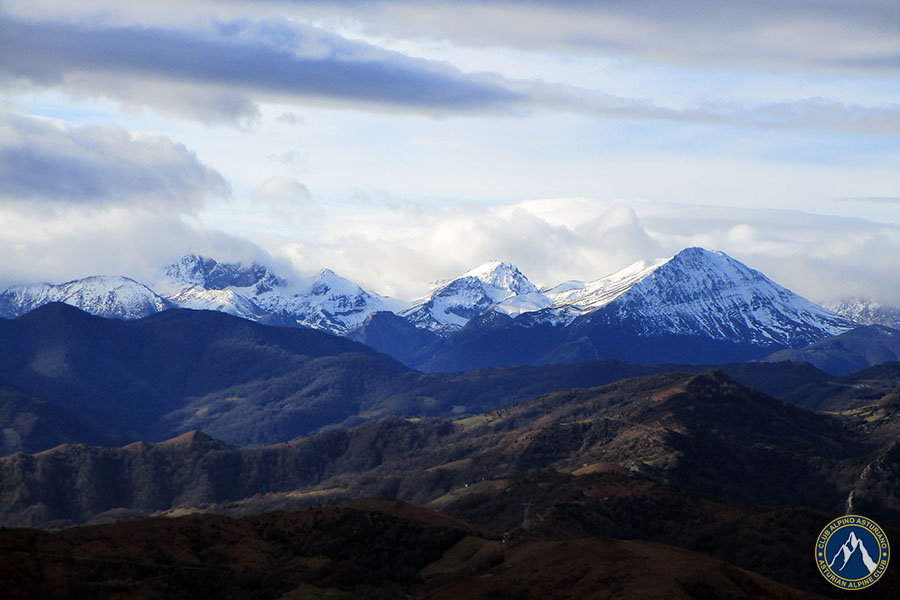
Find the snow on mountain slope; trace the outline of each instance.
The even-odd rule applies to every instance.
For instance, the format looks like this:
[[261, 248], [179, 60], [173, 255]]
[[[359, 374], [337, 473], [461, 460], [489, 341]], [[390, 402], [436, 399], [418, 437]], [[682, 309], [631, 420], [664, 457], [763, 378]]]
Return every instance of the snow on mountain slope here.
[[862, 325], [881, 325], [900, 330], [900, 307], [883, 305], [867, 299], [855, 298], [849, 298], [834, 304], [825, 305], [826, 308], [837, 314], [852, 320]]
[[544, 325], [567, 327], [578, 323], [623, 326], [640, 335], [670, 334], [703, 336], [717, 340], [798, 347], [853, 328], [853, 321], [816, 305], [769, 280], [766, 276], [721, 253], [691, 247], [670, 258], [638, 262], [616, 273], [591, 282], [571, 281], [540, 291], [512, 264], [498, 261], [488, 262], [436, 287], [432, 293], [405, 309], [404, 303], [374, 294], [326, 269], [310, 279], [288, 282], [263, 265], [222, 262], [190, 254], [165, 267], [162, 279], [153, 285], [164, 297], [135, 281], [122, 277], [94, 277], [58, 285], [40, 284], [13, 287], [0, 294], [0, 316], [15, 317], [51, 301], [63, 301], [103, 317], [138, 318], [173, 306], [221, 311], [252, 320], [312, 327], [344, 336], [374, 312], [387, 311], [400, 315], [415, 326], [447, 337], [477, 317], [472, 326], [476, 328], [499, 322], [486, 317], [504, 314], [514, 318], [517, 328]]
[[144, 285], [127, 277], [115, 276], [93, 276], [57, 285], [44, 283], [18, 286], [13, 286], [0, 294], [0, 316], [12, 318], [25, 314], [38, 307], [53, 302], [63, 302], [95, 315], [109, 318], [136, 319], [171, 308], [171, 304]]
[[611, 323], [627, 323], [641, 335], [668, 334], [701, 335], [716, 339], [765, 344], [780, 344], [795, 347], [847, 331], [855, 326], [853, 322], [816, 305], [772, 281], [761, 273], [720, 252], [714, 252], [699, 248], [689, 248], [658, 264], [634, 271], [643, 275], [599, 311], [596, 318]]
[[170, 293], [194, 286], [199, 289], [217, 290], [253, 288], [254, 293], [262, 293], [277, 287], [284, 287], [288, 284], [265, 266], [256, 263], [246, 266], [241, 263], [229, 263], [219, 262], [214, 259], [192, 254], [181, 257], [163, 269], [163, 277], [153, 286], [157, 289]]
[[206, 289], [198, 285], [194, 285], [183, 289], [170, 296], [168, 300], [179, 307], [197, 310], [210, 310], [222, 312], [246, 319], [255, 320], [265, 315], [264, 311], [252, 301], [240, 294], [229, 289]]
[[578, 281], [569, 281], [544, 291], [545, 295], [552, 301], [552, 306], [557, 309], [568, 308], [573, 308], [581, 312], [586, 312], [600, 308], [611, 302], [631, 289], [634, 285], [672, 258], [664, 258], [650, 261], [639, 261], [617, 272], [600, 279], [586, 283]]
[[415, 302], [413, 306], [400, 314], [418, 327], [443, 334], [448, 334], [463, 327], [469, 320], [491, 309], [513, 315], [545, 308], [551, 303], [513, 264], [499, 261], [491, 261], [481, 265], [448, 282], [441, 284], [427, 296]]
[[369, 292], [347, 279], [339, 276], [329, 269], [324, 269], [315, 277], [300, 283], [292, 289], [278, 287], [250, 296], [260, 307], [269, 312], [282, 312], [296, 319], [298, 324], [325, 330], [342, 335], [365, 320], [371, 313], [381, 311], [396, 311], [404, 306], [402, 302]]
[[273, 273], [268, 267], [254, 263], [248, 266], [240, 263], [222, 263], [210, 258], [188, 254], [164, 269], [165, 276], [159, 287], [166, 289], [172, 302], [186, 308], [204, 308], [222, 311], [249, 319], [258, 319], [268, 314], [278, 315], [281, 321], [324, 330], [342, 335], [361, 322], [371, 313], [384, 310], [400, 310], [402, 303], [366, 291], [359, 286], [327, 269], [320, 272], [316, 277], [291, 283]]

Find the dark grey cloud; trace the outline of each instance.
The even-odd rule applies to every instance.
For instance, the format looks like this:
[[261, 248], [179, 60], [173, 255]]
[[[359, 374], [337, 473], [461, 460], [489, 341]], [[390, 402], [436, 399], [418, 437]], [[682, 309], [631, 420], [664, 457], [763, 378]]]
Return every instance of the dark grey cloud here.
[[[127, 26], [95, 26], [83, 23], [28, 21], [0, 14], [0, 74], [7, 84], [23, 84], [41, 87], [60, 87], [97, 96], [111, 96], [129, 103], [160, 105], [214, 120], [223, 118], [240, 119], [256, 117], [255, 99], [324, 100], [388, 107], [403, 107], [429, 112], [448, 112], [492, 109], [518, 99], [516, 93], [490, 80], [463, 73], [447, 64], [417, 59], [332, 35], [316, 28], [280, 20], [260, 22], [239, 21], [204, 30], [190, 30]], [[153, 91], [159, 84], [165, 86], [161, 93]]]
[[[868, 134], [896, 134], [900, 129], [900, 106], [855, 106], [818, 98], [752, 106], [709, 103], [681, 109], [656, 105], [650, 100], [622, 97], [577, 87], [508, 79], [499, 74], [465, 73], [446, 63], [420, 59], [341, 37], [312, 26], [280, 19], [260, 21], [233, 20], [209, 27], [188, 29], [158, 26], [103, 26], [80, 21], [50, 22], [17, 18], [0, 13], [0, 82], [11, 88], [59, 88], [76, 95], [113, 97], [128, 106], [153, 106], [207, 121], [251, 122], [259, 116], [257, 101], [269, 100], [293, 103], [325, 103], [380, 110], [403, 110], [435, 115], [466, 113], [517, 114], [534, 109], [567, 110], [610, 118], [669, 121], [760, 128], [831, 130]], [[627, 48], [643, 39], [654, 39], [655, 27], [677, 27], [690, 21], [678, 15], [698, 13], [707, 27], [718, 20], [738, 19], [738, 12], [725, 13], [699, 0], [682, 3], [582, 3], [486, 3], [464, 3], [455, 10], [441, 2], [384, 2], [359, 14], [376, 21], [399, 10], [398, 22], [411, 19], [426, 34], [434, 27], [452, 26], [457, 20], [466, 33], [485, 26], [499, 45], [509, 35], [558, 37], [579, 44], [588, 42], [577, 29], [597, 18], [611, 37], [630, 30], [635, 39], [607, 42]], [[758, 35], [775, 47], [784, 36], [766, 34], [776, 11], [774, 3], [761, 3], [763, 18], [752, 11], [739, 26], [754, 32], [753, 23], [762, 18]], [[716, 55], [737, 51], [741, 36], [731, 39], [716, 36], [700, 45]], [[686, 29], [669, 40], [676, 54], [696, 40]], [[851, 54], [855, 37], [833, 45]], [[520, 12], [530, 7], [548, 19], [544, 22]], [[823, 11], [810, 10], [812, 22]], [[823, 37], [814, 30], [809, 37]], [[796, 17], [796, 9], [784, 9]], [[793, 33], [802, 38], [804, 29]]]
[[209, 196], [223, 197], [230, 193], [228, 184], [220, 174], [201, 163], [195, 155], [183, 146], [161, 136], [136, 136], [116, 127], [72, 127], [48, 120], [0, 112], [0, 206], [14, 204], [35, 204], [120, 205], [162, 211], [190, 212], [199, 208]]

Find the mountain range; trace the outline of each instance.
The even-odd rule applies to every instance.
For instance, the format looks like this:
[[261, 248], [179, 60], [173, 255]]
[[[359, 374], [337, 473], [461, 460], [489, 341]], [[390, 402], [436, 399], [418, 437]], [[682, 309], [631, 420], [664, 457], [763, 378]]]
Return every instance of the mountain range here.
[[[858, 511], [879, 522], [891, 538], [900, 536], [900, 362], [888, 362], [839, 377], [804, 362], [743, 362], [717, 365], [639, 364], [610, 359], [484, 368], [459, 372], [423, 373], [354, 340], [309, 327], [276, 327], [216, 311], [170, 308], [138, 319], [102, 318], [56, 301], [13, 319], [0, 319], [0, 515], [0, 585], [12, 598], [38, 595], [109, 597], [421, 597], [532, 598], [555, 597], [809, 597], [839, 594], [816, 571], [810, 547], [832, 515]], [[437, 345], [501, 330], [550, 308], [523, 312], [486, 310], [452, 333], [415, 326], [393, 312], [379, 311], [364, 319], [405, 325]], [[602, 307], [547, 328], [590, 333], [591, 320], [605, 314]], [[809, 344], [853, 348], [870, 328], [857, 328]], [[636, 311], [666, 284], [647, 278], [642, 293], [617, 306]], [[889, 571], [874, 591], [884, 597], [897, 595], [900, 578]], [[712, 299], [746, 297], [734, 287], [708, 285]], [[697, 270], [689, 255], [672, 267]], [[756, 318], [777, 333], [778, 319], [763, 318]], [[711, 324], [716, 319], [700, 313], [692, 323]], [[66, 527], [59, 532], [22, 527]]]
[[879, 325], [900, 330], [900, 307], [884, 305], [874, 301], [856, 297], [858, 298], [848, 298], [838, 302], [825, 305], [827, 309], [862, 325]]
[[260, 264], [223, 263], [196, 255], [185, 256], [164, 268], [158, 280], [147, 286], [124, 277], [92, 277], [59, 285], [35, 284], [11, 287], [0, 295], [0, 316], [12, 319], [48, 302], [65, 302], [98, 316], [135, 319], [176, 307], [219, 311], [265, 324], [317, 329], [359, 341], [421, 371], [455, 371], [494, 366], [575, 362], [606, 357], [640, 363], [718, 363], [758, 359], [780, 350], [801, 348], [855, 328], [857, 322], [809, 302], [724, 253], [689, 247], [670, 258], [639, 262], [609, 276], [589, 282], [571, 281], [540, 290], [514, 265], [501, 261], [489, 262], [437, 286], [426, 296], [410, 304], [374, 294], [326, 269], [313, 278], [291, 283]]
[[[896, 389], [858, 409], [819, 414], [766, 396], [741, 385], [717, 370], [696, 374], [674, 373], [634, 378], [600, 387], [554, 391], [503, 409], [457, 418], [385, 418], [348, 428], [326, 430], [291, 443], [242, 449], [194, 431], [160, 443], [134, 443], [115, 449], [72, 444], [31, 455], [21, 453], [0, 459], [0, 515], [5, 526], [60, 526], [92, 521], [100, 523], [153, 515], [156, 519], [62, 531], [79, 532], [64, 535], [40, 534], [41, 558], [97, 551], [100, 532], [131, 531], [152, 551], [164, 547], [170, 558], [148, 557], [142, 565], [178, 564], [176, 547], [157, 537], [160, 528], [187, 527], [177, 535], [182, 548], [226, 548], [227, 530], [245, 526], [214, 514], [230, 515], [278, 544], [300, 522], [309, 541], [326, 534], [360, 539], [387, 535], [379, 528], [385, 520], [373, 513], [344, 530], [333, 520], [355, 514], [344, 502], [372, 496], [398, 498], [447, 515], [432, 515], [378, 501], [379, 510], [450, 524], [476, 537], [498, 540], [497, 555], [476, 570], [503, 579], [506, 567], [494, 568], [536, 541], [570, 544], [582, 539], [582, 552], [604, 537], [675, 545], [722, 560], [811, 592], [831, 593], [810, 559], [810, 545], [831, 514], [856, 510], [885, 526], [889, 537], [900, 532], [900, 455], [897, 442], [900, 412]], [[403, 548], [419, 545], [430, 558], [416, 568], [442, 557], [453, 563], [447, 546], [432, 556], [423, 541], [410, 538]], [[85, 546], [53, 551], [47, 543], [69, 536]], [[877, 586], [883, 597], [890, 597], [900, 582], [893, 574]], [[672, 597], [720, 597], [681, 578], [692, 592]], [[292, 537], [282, 556], [302, 555], [299, 538]], [[10, 548], [20, 529], [0, 533], [0, 541]], [[457, 562], [475, 554], [480, 543], [466, 551], [458, 548]], [[330, 584], [350, 589], [360, 581], [352, 579]], [[198, 538], [196, 530], [214, 522], [219, 524]], [[347, 548], [350, 540], [342, 538], [327, 548]], [[37, 545], [34, 534], [15, 543]], [[260, 527], [266, 519], [275, 519], [279, 525]], [[621, 568], [624, 562], [614, 559], [608, 568]], [[753, 597], [747, 589], [735, 597]], [[242, 540], [256, 539], [244, 530]]]

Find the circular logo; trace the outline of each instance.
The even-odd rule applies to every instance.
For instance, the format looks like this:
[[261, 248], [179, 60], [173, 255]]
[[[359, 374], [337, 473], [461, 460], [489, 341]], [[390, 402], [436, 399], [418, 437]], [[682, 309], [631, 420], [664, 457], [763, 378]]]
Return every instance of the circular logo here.
[[845, 515], [834, 520], [823, 529], [818, 538], [816, 545], [816, 560], [819, 571], [830, 583], [842, 589], [853, 590], [861, 589], [871, 586], [885, 573], [890, 557], [890, 548], [888, 540], [882, 529], [873, 521], [858, 515]]

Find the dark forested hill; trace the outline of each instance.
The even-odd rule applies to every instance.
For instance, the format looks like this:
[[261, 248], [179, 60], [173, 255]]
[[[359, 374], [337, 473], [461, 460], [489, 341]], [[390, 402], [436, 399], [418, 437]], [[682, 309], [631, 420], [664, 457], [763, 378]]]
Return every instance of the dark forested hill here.
[[806, 347], [780, 350], [764, 359], [768, 361], [802, 361], [807, 362], [824, 371], [837, 376], [844, 376], [866, 368], [888, 362], [900, 361], [900, 331], [881, 325], [869, 325], [851, 330], [841, 334], [813, 343]]
[[[271, 386], [281, 386], [279, 397], [288, 403], [274, 427], [280, 429], [280, 439], [289, 439], [358, 413], [371, 391], [391, 385], [393, 379], [411, 372], [399, 363], [360, 344], [313, 330], [267, 327], [220, 313], [207, 311], [169, 310], [137, 321], [122, 321], [95, 317], [64, 304], [49, 304], [15, 320], [0, 320], [0, 383], [25, 394], [48, 402], [100, 430], [121, 438], [142, 439], [166, 437], [179, 431], [181, 422], [162, 419], [169, 414], [183, 409], [195, 399], [212, 396], [226, 404], [263, 402], [273, 397]], [[272, 441], [273, 437], [252, 432], [238, 441], [245, 443]], [[216, 397], [215, 393], [240, 387], [244, 395], [230, 393]], [[208, 407], [205, 416], [220, 407]]]

